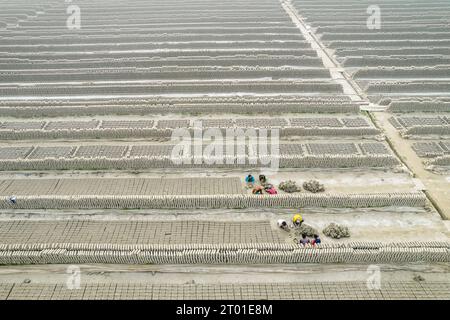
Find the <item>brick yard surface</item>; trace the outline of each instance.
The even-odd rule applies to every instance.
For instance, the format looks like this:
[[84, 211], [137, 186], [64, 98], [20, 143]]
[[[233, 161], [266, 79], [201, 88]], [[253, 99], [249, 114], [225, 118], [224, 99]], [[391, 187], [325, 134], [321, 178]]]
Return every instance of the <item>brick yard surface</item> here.
[[[363, 279], [339, 277], [334, 265], [329, 278], [322, 262], [334, 261], [348, 271], [350, 262], [394, 263], [392, 269], [399, 270], [407, 263], [416, 273], [418, 261], [445, 262], [444, 276], [448, 273], [448, 225], [437, 225], [438, 212], [450, 219], [450, 179], [447, 174], [435, 175], [450, 169], [450, 93], [450, 1], [440, 0], [380, 0], [374, 5], [382, 7], [381, 29], [370, 28], [370, 1], [352, 0], [163, 0], [76, 0], [82, 13], [80, 29], [69, 34], [63, 23], [68, 5], [62, 0], [17, 1], [0, 0], [0, 73], [0, 260], [3, 265], [40, 263], [47, 272], [60, 263], [116, 264], [122, 268], [135, 268], [134, 263], [173, 265], [186, 276], [190, 263], [201, 266], [202, 281], [167, 283], [171, 280], [137, 282], [132, 272], [120, 280], [83, 280], [80, 290], [70, 290], [50, 272], [49, 278], [22, 284], [23, 275], [15, 265], [13, 272], [0, 270], [0, 299], [428, 299], [450, 299], [450, 282], [427, 279], [416, 283], [412, 278], [383, 278], [382, 288], [370, 291]], [[261, 161], [249, 164], [249, 159], [260, 158], [260, 144], [248, 143], [243, 157], [227, 154], [230, 163], [175, 163], [172, 153], [176, 140], [170, 139], [176, 128], [191, 134], [200, 119], [204, 128], [223, 133], [228, 129], [279, 129], [270, 134], [271, 142], [279, 142], [278, 171], [271, 176]], [[353, 244], [343, 247], [341, 242], [315, 255], [289, 250], [269, 251], [266, 246], [285, 247], [285, 233], [270, 226], [283, 214], [298, 209], [322, 233], [324, 223], [338, 222], [349, 227]], [[275, 186], [288, 179], [302, 186], [306, 176], [324, 184], [326, 192], [254, 196], [243, 185], [243, 172], [266, 175]], [[260, 248], [209, 251], [202, 248], [180, 253], [124, 249], [129, 244], [198, 245], [239, 247], [247, 243]], [[249, 267], [251, 261], [265, 261], [277, 272], [254, 278], [244, 271], [231, 279], [231, 266], [237, 262]], [[312, 282], [306, 282], [304, 269], [299, 277], [281, 267], [305, 262], [319, 270]], [[197, 214], [193, 208], [221, 209], [217, 221], [209, 210], [208, 217], [181, 218]], [[222, 274], [207, 274], [210, 263], [227, 263]], [[398, 241], [391, 247], [360, 243], [369, 239]], [[235, 215], [235, 209], [259, 209], [247, 222], [249, 210]], [[166, 210], [176, 208], [174, 221], [168, 221]], [[150, 219], [137, 220], [137, 215], [158, 214]], [[53, 208], [58, 217], [41, 218]], [[437, 233], [440, 244], [426, 241]], [[414, 243], [399, 243], [413, 237]], [[221, 282], [216, 275], [230, 277]], [[204, 152], [209, 139], [203, 139]], [[11, 278], [16, 271], [21, 278]]]
[[158, 221], [128, 221], [124, 222], [106, 221], [33, 221], [19, 220], [21, 221], [0, 221], [0, 244], [12, 244], [21, 243], [25, 244], [40, 243], [88, 243], [129, 244], [199, 244], [206, 243], [210, 244], [233, 243], [279, 243], [283, 242], [280, 232], [273, 230], [268, 222], [261, 221], [245, 222], [183, 221], [164, 222]]
[[[176, 144], [170, 144], [166, 145], [160, 144], [138, 145], [137, 146], [121, 145], [107, 146], [109, 145], [76, 146], [70, 147], [58, 146], [44, 147], [40, 146], [32, 147], [0, 147], [0, 159], [7, 160], [17, 160], [21, 159], [29, 160], [58, 158], [71, 159], [97, 159], [101, 158], [110, 159], [128, 159], [136, 157], [171, 157]], [[364, 153], [357, 149], [357, 144], [362, 146], [368, 143], [361, 143], [362, 140], [354, 140], [354, 142], [348, 143], [337, 142], [331, 143], [326, 142], [301, 144], [297, 143], [288, 144], [284, 143], [280, 143], [280, 153], [286, 155], [303, 155], [306, 149], [308, 155], [322, 155], [326, 154], [335, 155], [361, 155]], [[389, 154], [385, 144], [381, 142], [371, 142], [370, 146], [380, 149], [384, 149], [384, 154]], [[230, 156], [239, 155], [249, 155], [248, 152], [238, 154], [236, 151]], [[252, 144], [251, 147], [258, 148], [258, 144]], [[209, 145], [203, 144], [203, 150]], [[221, 147], [222, 152], [225, 154], [225, 150]], [[284, 152], [287, 148], [291, 152]], [[240, 143], [243, 147], [248, 145]], [[129, 155], [125, 152], [129, 149]], [[193, 154], [193, 149], [190, 153]], [[0, 169], [5, 169], [1, 166]]]
[[63, 284], [26, 284], [22, 283], [0, 284], [0, 300], [20, 300], [24, 299], [41, 300], [103, 300], [114, 299], [118, 300], [139, 299], [152, 300], [215, 299], [246, 300], [310, 299], [351, 300], [384, 299], [388, 300], [407, 299], [421, 300], [428, 299], [449, 299], [450, 293], [450, 284], [435, 282], [394, 282], [382, 283], [381, 289], [368, 289], [366, 283], [358, 282], [316, 282], [312, 283], [292, 283], [288, 284], [272, 283], [224, 284], [146, 284], [124, 283], [94, 283], [81, 285], [79, 289], [70, 290]]
[[0, 180], [0, 196], [23, 195], [21, 196], [44, 195], [189, 195], [232, 194], [242, 194], [243, 190], [239, 178], [222, 178], [218, 179], [210, 178], [200, 178], [158, 179], [146, 178], [104, 179], [94, 179], [65, 179], [13, 180]]

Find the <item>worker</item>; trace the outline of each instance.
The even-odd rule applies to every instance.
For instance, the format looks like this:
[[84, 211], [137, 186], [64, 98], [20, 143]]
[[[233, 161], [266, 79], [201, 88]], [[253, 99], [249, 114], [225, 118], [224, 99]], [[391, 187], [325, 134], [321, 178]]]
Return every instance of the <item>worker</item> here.
[[259, 180], [262, 185], [264, 185], [267, 181], [266, 176], [261, 174], [260, 176], [259, 174]]
[[257, 186], [253, 188], [252, 193], [255, 194], [263, 194], [263, 187], [261, 186]]
[[285, 231], [289, 231], [289, 227], [287, 221], [283, 219], [279, 219], [277, 222], [278, 227], [283, 230]]
[[302, 234], [302, 238], [300, 239], [299, 243], [305, 246], [306, 245], [310, 243], [310, 241], [307, 237], [306, 234]]
[[296, 214], [296, 216], [295, 214], [292, 220], [294, 227], [298, 227], [297, 228], [301, 226], [304, 221], [302, 216], [300, 214]]
[[270, 194], [277, 194], [277, 191], [273, 185], [269, 184], [268, 185], [267, 184], [265, 188], [264, 188], [267, 193]]
[[321, 240], [319, 236], [320, 235], [314, 234], [314, 238], [311, 242], [312, 245], [319, 245], [321, 242]]
[[16, 196], [11, 196], [9, 199], [9, 200], [12, 204], [16, 204], [17, 202]]
[[253, 187], [253, 185], [255, 182], [255, 178], [250, 174], [245, 178], [245, 182], [246, 182], [248, 187]]

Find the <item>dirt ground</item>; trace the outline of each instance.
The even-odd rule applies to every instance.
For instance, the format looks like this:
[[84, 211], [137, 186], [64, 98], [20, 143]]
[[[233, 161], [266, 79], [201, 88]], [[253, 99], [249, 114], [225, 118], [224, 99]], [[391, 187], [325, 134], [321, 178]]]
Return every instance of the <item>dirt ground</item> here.
[[[366, 281], [368, 274], [368, 265], [338, 264], [298, 264], [294, 265], [235, 266], [187, 265], [140, 266], [130, 265], [79, 265], [82, 284], [91, 283], [149, 283], [176, 284], [199, 283], [255, 283], [259, 282], [270, 283], [309, 282], [331, 282]], [[0, 266], [0, 283], [20, 283], [26, 280], [32, 283], [58, 283], [65, 284], [68, 276], [67, 265], [50, 265], [46, 266]], [[390, 265], [379, 265], [381, 273], [382, 282], [412, 281], [415, 276], [420, 275], [427, 281], [448, 282], [448, 274], [450, 267], [446, 264], [418, 264]]]
[[386, 135], [392, 144], [397, 153], [414, 174], [425, 186], [428, 196], [432, 200], [444, 219], [450, 219], [450, 177], [446, 175], [439, 175], [431, 172], [425, 169], [422, 159], [418, 157], [411, 147], [413, 142], [402, 138], [399, 133], [388, 121], [390, 114], [383, 112], [373, 113], [376, 120], [382, 127]]
[[191, 169], [187, 170], [165, 169], [155, 169], [147, 171], [132, 172], [128, 171], [59, 171], [31, 172], [2, 172], [1, 179], [38, 179], [42, 178], [49, 179], [74, 178], [80, 179], [85, 178], [169, 178], [192, 177], [238, 177], [242, 179], [242, 186], [245, 187], [244, 179], [250, 172], [257, 178], [259, 174], [265, 174], [269, 181], [277, 188], [281, 181], [294, 180], [300, 186], [306, 181], [313, 179], [320, 181], [325, 186], [326, 192], [358, 193], [387, 192], [412, 192], [420, 190], [411, 176], [403, 167], [392, 169], [378, 168], [380, 169], [363, 168], [341, 169], [281, 169], [276, 172], [268, 173], [264, 170], [258, 169], [253, 170], [249, 169], [238, 170], [234, 169]]
[[[413, 241], [446, 241], [450, 235], [450, 231], [437, 212], [430, 208], [414, 208], [388, 207], [384, 208], [349, 209], [345, 208], [299, 208], [306, 223], [318, 230], [322, 237], [323, 242], [371, 241], [386, 242]], [[38, 210], [30, 211], [23, 210], [5, 211], [0, 215], [0, 221], [21, 220], [76, 220], [119, 221], [221, 221], [257, 223], [259, 221], [270, 221], [272, 228], [281, 234], [287, 242], [291, 241], [288, 233], [278, 229], [276, 223], [278, 219], [285, 219], [289, 222], [299, 209], [252, 209], [238, 210], [234, 209], [192, 210], [188, 212], [176, 210], [52, 210], [42, 211]], [[332, 222], [348, 226], [351, 234], [350, 238], [335, 240], [324, 236], [321, 231]]]

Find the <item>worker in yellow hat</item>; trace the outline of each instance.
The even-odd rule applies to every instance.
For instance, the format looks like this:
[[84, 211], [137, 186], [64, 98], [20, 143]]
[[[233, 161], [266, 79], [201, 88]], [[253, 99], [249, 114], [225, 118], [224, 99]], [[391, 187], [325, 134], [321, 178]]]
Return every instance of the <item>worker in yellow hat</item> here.
[[296, 214], [296, 216], [295, 214], [292, 220], [294, 227], [300, 227], [302, 225], [303, 221], [304, 221], [302, 216], [300, 214]]

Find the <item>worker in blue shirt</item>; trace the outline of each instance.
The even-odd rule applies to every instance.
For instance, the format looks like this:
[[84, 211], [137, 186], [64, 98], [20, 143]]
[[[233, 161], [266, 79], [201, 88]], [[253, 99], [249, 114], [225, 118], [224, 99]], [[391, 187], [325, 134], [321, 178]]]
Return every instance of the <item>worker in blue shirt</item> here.
[[252, 187], [255, 182], [255, 178], [250, 174], [245, 178], [245, 181], [249, 187]]

